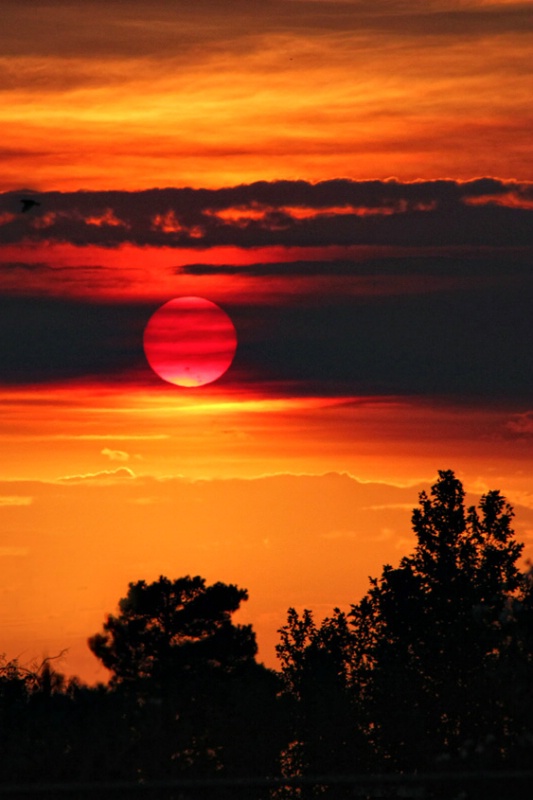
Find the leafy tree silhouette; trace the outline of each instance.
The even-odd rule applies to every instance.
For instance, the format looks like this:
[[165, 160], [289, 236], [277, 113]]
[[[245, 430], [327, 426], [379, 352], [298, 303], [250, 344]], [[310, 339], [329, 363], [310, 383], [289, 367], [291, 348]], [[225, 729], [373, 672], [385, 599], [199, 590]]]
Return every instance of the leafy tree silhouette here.
[[413, 510], [412, 521], [418, 543], [413, 554], [403, 558], [398, 568], [384, 567], [381, 578], [372, 580], [369, 594], [350, 612], [354, 633], [366, 637], [368, 654], [372, 665], [372, 675], [367, 694], [369, 720], [374, 721], [374, 743], [395, 768], [430, 768], [438, 757], [455, 758], [466, 740], [478, 741], [487, 732], [499, 737], [503, 734], [506, 723], [492, 677], [508, 645], [508, 633], [504, 623], [511, 596], [519, 589], [522, 577], [516, 563], [523, 546], [515, 541], [511, 525], [513, 511], [498, 491], [492, 491], [482, 497], [478, 507], [465, 508], [463, 487], [452, 471], [441, 471], [429, 495], [420, 493], [420, 508]]
[[157, 582], [147, 584], [144, 580], [129, 584], [128, 595], [119, 602], [119, 615], [108, 615], [101, 632], [90, 638], [89, 647], [112, 673], [111, 688], [122, 696], [131, 731], [130, 759], [142, 777], [186, 774], [270, 774], [275, 771], [280, 747], [279, 738], [283, 731], [276, 699], [278, 680], [276, 674], [256, 662], [257, 645], [251, 625], [235, 625], [230, 618], [248, 596], [246, 590], [219, 582], [208, 586], [203, 578], [186, 576], [172, 581], [162, 575]]
[[[426, 770], [449, 763], [453, 766], [477, 766], [513, 763], [517, 740], [526, 742], [532, 726], [521, 711], [519, 699], [532, 684], [533, 643], [530, 631], [533, 620], [533, 581], [518, 570], [517, 562], [523, 546], [516, 542], [511, 524], [514, 512], [497, 490], [482, 496], [478, 507], [465, 507], [463, 486], [452, 471], [440, 471], [438, 480], [429, 493], [423, 492], [411, 518], [418, 542], [412, 555], [404, 557], [396, 569], [386, 564], [379, 579], [372, 579], [369, 593], [345, 615], [338, 610], [318, 627], [307, 610], [301, 617], [291, 608], [278, 650], [285, 679], [285, 690], [296, 708], [292, 715], [299, 732], [300, 769], [317, 772], [316, 737], [301, 720], [310, 719], [326, 684], [334, 687], [338, 697], [346, 697], [342, 728], [350, 733], [337, 742], [337, 751], [348, 756], [356, 741], [359, 745], [351, 763], [355, 769]], [[330, 677], [310, 689], [320, 673], [325, 674], [325, 663]], [[370, 750], [360, 747], [360, 736], [364, 737]], [[346, 722], [346, 709], [351, 709], [351, 720]]]
[[[283, 685], [283, 697], [290, 723], [290, 741], [282, 753], [281, 764], [283, 774], [288, 777], [307, 775], [335, 775], [367, 772], [371, 769], [372, 757], [369, 745], [356, 721], [361, 715], [358, 692], [354, 690], [351, 673], [355, 654], [353, 649], [355, 640], [349, 627], [347, 617], [338, 609], [319, 626], [315, 625], [311, 612], [305, 609], [301, 616], [293, 607], [288, 611], [288, 622], [280, 631], [280, 642], [275, 649], [281, 662]], [[286, 790], [282, 796], [304, 798], [324, 795], [325, 787], [315, 789], [308, 787], [304, 789]], [[353, 797], [353, 789], [337, 787], [326, 795], [336, 798]]]
[[127, 596], [119, 601], [119, 616], [109, 615], [103, 627], [104, 632], [89, 638], [89, 648], [113, 674], [112, 683], [133, 682], [148, 679], [163, 682], [170, 676], [194, 670], [215, 668], [230, 671], [245, 663], [253, 661], [258, 650], [251, 626], [234, 625], [230, 617], [248, 597], [246, 590], [219, 582], [207, 587], [204, 578], [187, 576], [173, 581], [161, 575], [158, 581], [148, 584], [143, 580], [130, 584]]

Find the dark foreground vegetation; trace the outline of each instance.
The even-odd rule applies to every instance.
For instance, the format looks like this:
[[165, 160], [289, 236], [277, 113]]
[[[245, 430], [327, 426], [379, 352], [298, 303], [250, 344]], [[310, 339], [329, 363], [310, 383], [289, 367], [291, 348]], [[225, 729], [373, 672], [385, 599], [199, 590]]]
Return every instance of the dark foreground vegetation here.
[[[102, 631], [89, 639], [89, 647], [113, 674], [109, 686], [88, 687], [57, 672], [52, 659], [33, 669], [5, 659], [0, 668], [0, 790], [10, 784], [133, 781], [139, 786], [173, 779], [226, 781], [242, 779], [337, 777], [338, 785], [258, 787], [248, 794], [238, 794], [234, 788], [217, 797], [336, 798], [355, 796], [342, 780], [342, 775], [394, 775], [471, 773], [490, 770], [495, 776], [531, 768], [533, 757], [533, 573], [517, 566], [523, 545], [516, 542], [512, 526], [513, 511], [498, 491], [487, 493], [476, 508], [465, 508], [463, 487], [452, 471], [445, 471], [412, 514], [417, 547], [395, 567], [385, 566], [365, 597], [346, 614], [337, 609], [318, 625], [310, 611], [289, 610], [287, 623], [280, 632], [278, 673], [256, 662], [256, 642], [252, 627], [233, 624], [232, 615], [247, 597], [246, 591], [223, 583], [208, 585], [199, 577], [131, 583], [117, 614], [107, 618]], [[443, 794], [435, 782], [424, 796], [478, 797], [474, 792]], [[512, 796], [498, 785], [495, 797]], [[398, 788], [391, 785], [382, 792], [396, 794]], [[492, 796], [485, 786], [480, 797]]]

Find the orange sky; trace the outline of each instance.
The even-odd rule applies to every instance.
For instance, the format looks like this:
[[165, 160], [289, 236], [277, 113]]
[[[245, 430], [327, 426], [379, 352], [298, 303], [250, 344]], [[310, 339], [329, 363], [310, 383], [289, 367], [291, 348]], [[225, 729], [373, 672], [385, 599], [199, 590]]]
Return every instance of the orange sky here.
[[240, 617], [252, 622], [259, 638], [260, 657], [275, 667], [276, 629], [284, 622], [287, 606], [312, 607], [319, 616], [357, 600], [366, 591], [368, 575], [377, 575], [385, 561], [393, 563], [413, 547], [409, 519], [419, 491], [433, 479], [436, 468], [452, 466], [475, 496], [492, 487], [502, 488], [517, 508], [517, 534], [533, 555], [533, 507], [530, 417], [434, 406], [419, 401], [371, 399], [350, 403], [309, 398], [291, 400], [230, 396], [212, 386], [191, 394], [156, 386], [140, 393], [134, 386], [120, 390], [70, 382], [57, 388], [12, 390], [1, 393], [4, 469], [0, 481], [2, 608], [0, 613], [5, 649], [25, 661], [69, 649], [62, 668], [92, 681], [106, 678], [86, 646], [86, 636], [97, 631], [132, 579], [154, 580], [160, 575], [202, 574], [210, 581], [223, 580], [247, 587], [251, 596]]
[[213, 0], [141, 3], [37, 1], [3, 2], [3, 36], [0, 64], [3, 76], [1, 185], [7, 188], [138, 188], [169, 185], [216, 186], [283, 177], [317, 180], [329, 177], [378, 178], [470, 178], [485, 174], [533, 180], [531, 148], [531, 3], [466, 0], [429, 0], [418, 4], [380, 0], [371, 3], [354, 0], [269, 0], [265, 2], [233, 1], [228, 8]]
[[[530, 549], [533, 538], [533, 364], [531, 358], [533, 163], [531, 128], [533, 10], [530, 3], [433, 0], [421, 3], [352, 0], [208, 0], [141, 3], [4, 0], [2, 7], [0, 141], [0, 585], [0, 650], [25, 662], [69, 648], [62, 667], [90, 681], [106, 678], [85, 644], [134, 580], [194, 574], [240, 584], [251, 594], [241, 614], [258, 632], [261, 658], [273, 666], [276, 633], [290, 604], [328, 614], [334, 606], [358, 601], [385, 561], [395, 562], [412, 547], [409, 518], [419, 490], [434, 481], [438, 469], [454, 468], [473, 498], [499, 487], [517, 507], [517, 530]], [[225, 308], [237, 328], [238, 348], [232, 367], [220, 381], [199, 389], [179, 389], [154, 376], [142, 355], [142, 329], [159, 304], [183, 295], [203, 296]], [[41, 204], [21, 215], [20, 198], [32, 195]], [[172, 186], [170, 194], [140, 192]]]

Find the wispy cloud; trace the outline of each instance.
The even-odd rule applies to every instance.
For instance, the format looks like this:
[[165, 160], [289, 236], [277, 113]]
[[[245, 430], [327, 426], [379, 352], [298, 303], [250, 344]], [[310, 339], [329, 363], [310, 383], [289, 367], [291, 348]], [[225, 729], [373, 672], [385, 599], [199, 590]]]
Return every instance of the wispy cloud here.
[[[481, 36], [493, 33], [529, 31], [533, 25], [530, 3], [525, 2], [484, 2], [480, 0], [453, 4], [446, 0], [429, 0], [419, 7], [408, 3], [377, 0], [371, 4], [363, 0], [233, 0], [230, 8], [222, 7], [217, 0], [198, 0], [193, 4], [180, 1], [169, 4], [161, 0], [153, 0], [147, 15], [146, 4], [138, 0], [130, 0], [126, 11], [122, 3], [97, 0], [90, 7], [61, 2], [43, 8], [39, 0], [5, 0], [5, 13], [10, 55], [49, 54], [51, 44], [55, 52], [64, 57], [83, 55], [94, 60], [158, 56], [175, 57], [177, 51], [191, 59], [199, 48], [229, 51], [249, 40], [249, 48], [260, 31], [265, 37], [283, 33], [304, 36], [321, 34], [370, 32], [377, 34], [391, 30], [395, 35], [432, 36], [441, 39], [460, 36]], [[22, 19], [25, 36], [20, 34]]]
[[533, 436], [533, 411], [527, 411], [513, 416], [505, 425], [505, 429], [512, 434], [518, 436], [525, 436], [523, 437]]
[[89, 473], [73, 475], [63, 476], [57, 479], [57, 482], [65, 483], [104, 482], [112, 482], [116, 480], [131, 479], [136, 477], [134, 472], [129, 468], [123, 467], [116, 470], [106, 470], [94, 473]]
[[142, 3], [138, 0], [82, 3], [3, 0], [2, 9], [1, 54], [3, 185], [17, 187], [33, 182], [36, 187], [128, 186], [171, 185], [178, 180], [190, 185], [221, 185], [267, 177], [305, 175], [317, 180], [335, 175], [411, 177], [453, 175], [468, 177], [484, 174], [515, 175], [517, 166], [531, 177], [529, 157], [532, 3], [427, 0], [423, 3], [355, 0], [233, 0], [229, 5], [209, 0]]
[[32, 505], [34, 498], [30, 496], [17, 496], [10, 495], [6, 496], [0, 496], [0, 507], [4, 507], [8, 506], [19, 507]]
[[105, 448], [101, 450], [101, 454], [107, 457], [112, 461], [119, 461], [124, 462], [130, 460], [130, 454], [124, 451], [118, 450], [113, 450], [109, 448]]

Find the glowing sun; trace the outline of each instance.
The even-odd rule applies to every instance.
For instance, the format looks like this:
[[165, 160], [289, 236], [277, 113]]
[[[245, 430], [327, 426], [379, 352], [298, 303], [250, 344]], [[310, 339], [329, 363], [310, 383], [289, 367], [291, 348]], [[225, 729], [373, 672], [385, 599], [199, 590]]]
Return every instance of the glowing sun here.
[[169, 301], [156, 310], [149, 320], [145, 328], [143, 341], [146, 358], [154, 372], [164, 380], [179, 386], [188, 387], [197, 387], [213, 382], [223, 375], [231, 364], [235, 354], [237, 343], [237, 337], [234, 325], [228, 315], [215, 303], [200, 297], [180, 297]]

